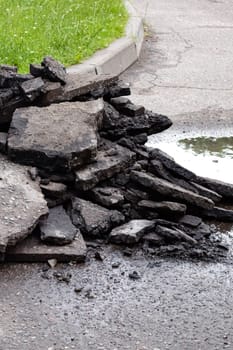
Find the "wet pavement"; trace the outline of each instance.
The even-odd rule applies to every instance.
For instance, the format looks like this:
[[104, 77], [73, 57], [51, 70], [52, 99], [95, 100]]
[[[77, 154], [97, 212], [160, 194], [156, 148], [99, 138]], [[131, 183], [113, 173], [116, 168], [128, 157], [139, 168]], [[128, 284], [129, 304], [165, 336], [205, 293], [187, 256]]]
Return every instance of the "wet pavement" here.
[[[233, 312], [233, 274], [231, 259], [224, 263], [216, 262], [196, 262], [171, 259], [150, 259], [138, 254], [126, 258], [120, 250], [113, 251], [109, 248], [103, 251], [105, 258], [103, 263], [92, 258], [83, 265], [59, 265], [52, 269], [47, 270], [47, 265], [5, 264], [0, 265], [0, 350], [45, 350], [83, 349], [83, 350], [219, 350], [233, 348], [232, 316]], [[151, 137], [149, 145], [199, 137], [231, 137], [233, 133], [232, 115], [233, 61], [231, 42], [233, 27], [233, 9], [231, 1], [191, 0], [175, 0], [153, 1], [133, 0], [140, 10], [146, 14], [147, 36], [141, 60], [122, 77], [132, 83], [132, 100], [158, 112], [166, 114], [174, 121], [174, 126], [165, 132]], [[137, 280], [130, 279], [129, 274], [136, 270], [141, 278]], [[230, 173], [232, 168], [228, 165], [226, 172]]]
[[[125, 257], [119, 252], [106, 252], [104, 262], [91, 261], [84, 266], [58, 266], [53, 270], [43, 271], [44, 265], [1, 266], [1, 316], [0, 320], [1, 350], [22, 349], [54, 349], [58, 350], [69, 349], [97, 350], [110, 349], [154, 350], [159, 349], [188, 350], [231, 349], [233, 342], [232, 324], [233, 300], [232, 288], [233, 278], [232, 266], [218, 263], [191, 262], [154, 259], [150, 260], [139, 255], [129, 258]], [[70, 282], [58, 281], [59, 272], [69, 276]], [[137, 271], [140, 277], [139, 281], [130, 279], [128, 274]], [[119, 268], [113, 268], [112, 263], [120, 262]]]

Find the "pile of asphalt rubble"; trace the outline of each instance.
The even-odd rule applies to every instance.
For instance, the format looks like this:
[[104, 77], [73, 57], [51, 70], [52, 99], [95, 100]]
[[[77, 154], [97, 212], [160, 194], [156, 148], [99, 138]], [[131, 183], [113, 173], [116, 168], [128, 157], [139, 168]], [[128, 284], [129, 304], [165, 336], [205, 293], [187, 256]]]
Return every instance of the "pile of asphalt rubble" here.
[[130, 88], [118, 80], [117, 76], [67, 74], [65, 69], [61, 64], [50, 57], [45, 57], [41, 65], [30, 65], [30, 74], [18, 74], [16, 67], [0, 66], [0, 260], [15, 261], [46, 261], [51, 258], [60, 261], [85, 261], [88, 246], [94, 243], [118, 245], [129, 251], [135, 247], [153, 255], [173, 254], [177, 252], [182, 256], [188, 255], [202, 257], [217, 251], [224, 251], [225, 247], [221, 242], [210, 239], [215, 227], [203, 222], [203, 218], [216, 218], [222, 221], [233, 221], [233, 212], [220, 207], [221, 203], [233, 199], [233, 185], [197, 176], [193, 173], [177, 164], [172, 158], [158, 149], [148, 149], [145, 144], [149, 135], [161, 132], [171, 126], [172, 122], [165, 116], [148, 111], [142, 106], [133, 104], [127, 97], [130, 93]]

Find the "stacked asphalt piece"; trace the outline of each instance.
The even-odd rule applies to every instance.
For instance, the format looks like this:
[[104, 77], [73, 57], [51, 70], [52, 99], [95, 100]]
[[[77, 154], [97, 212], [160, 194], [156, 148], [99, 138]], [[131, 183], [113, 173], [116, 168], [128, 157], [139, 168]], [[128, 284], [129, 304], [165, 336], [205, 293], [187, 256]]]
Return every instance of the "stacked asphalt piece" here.
[[19, 75], [15, 67], [1, 66], [0, 71], [0, 168], [0, 207], [0, 255], [2, 259], [20, 261], [45, 261], [52, 258], [62, 261], [84, 261], [86, 254], [85, 240], [100, 239], [104, 242], [129, 246], [138, 244], [153, 251], [157, 254], [167, 249], [194, 250], [201, 254], [210, 246], [206, 244], [212, 232], [211, 226], [203, 223], [202, 218], [214, 218], [233, 222], [233, 212], [219, 207], [217, 203], [233, 199], [233, 185], [199, 177], [179, 165], [165, 153], [158, 149], [148, 149], [145, 144], [149, 135], [160, 132], [171, 126], [171, 121], [165, 116], [156, 114], [132, 103], [128, 98], [130, 91], [129, 87], [118, 80], [116, 76], [69, 75], [61, 64], [50, 57], [46, 57], [40, 65], [30, 65], [30, 74]]

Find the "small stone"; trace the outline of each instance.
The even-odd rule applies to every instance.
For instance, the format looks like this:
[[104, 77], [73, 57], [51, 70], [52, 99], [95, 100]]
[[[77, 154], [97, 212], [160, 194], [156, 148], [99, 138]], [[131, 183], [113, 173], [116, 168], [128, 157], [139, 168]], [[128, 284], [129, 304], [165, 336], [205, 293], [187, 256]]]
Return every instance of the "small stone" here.
[[79, 293], [83, 290], [84, 287], [82, 286], [77, 286], [74, 288], [74, 292], [78, 294]]
[[28, 172], [29, 175], [32, 180], [35, 181], [37, 179], [38, 173], [38, 169], [35, 167], [33, 167], [29, 169]]
[[129, 273], [129, 278], [133, 280], [139, 280], [141, 278], [137, 271], [133, 271], [132, 273]]
[[47, 56], [43, 59], [42, 64], [42, 65], [44, 68], [45, 75], [52, 81], [59, 82], [63, 84], [66, 84], [67, 78], [67, 74], [65, 68], [62, 64], [51, 57], [49, 56]]
[[50, 259], [49, 258], [48, 263], [51, 268], [54, 268], [57, 264], [57, 260], [55, 259]]
[[119, 267], [121, 264], [120, 262], [113, 262], [112, 265], [113, 270], [114, 269]]
[[95, 242], [90, 241], [86, 241], [87, 248], [88, 247], [92, 248], [96, 249], [94, 248], [99, 248], [100, 246], [100, 244], [99, 243], [95, 241]]
[[104, 260], [104, 256], [99, 252], [95, 252], [95, 259], [102, 262]]
[[85, 296], [89, 299], [94, 299], [95, 297], [95, 296], [92, 291], [90, 291], [86, 293]]
[[34, 76], [35, 77], [43, 77], [44, 75], [45, 68], [42, 65], [38, 64], [30, 64], [30, 74]]
[[125, 224], [117, 227], [112, 230], [109, 236], [109, 240], [111, 243], [122, 244], [134, 244], [138, 242], [142, 237], [142, 236], [155, 227], [155, 222], [151, 220], [145, 220], [139, 219], [137, 220], [132, 220]]
[[64, 282], [68, 284], [70, 283], [72, 276], [72, 274], [70, 273], [58, 272], [54, 272], [53, 275], [59, 282]]
[[27, 99], [31, 102], [33, 101], [39, 96], [44, 85], [44, 80], [43, 82], [42, 78], [38, 77], [24, 82], [20, 84], [20, 87], [23, 93]]

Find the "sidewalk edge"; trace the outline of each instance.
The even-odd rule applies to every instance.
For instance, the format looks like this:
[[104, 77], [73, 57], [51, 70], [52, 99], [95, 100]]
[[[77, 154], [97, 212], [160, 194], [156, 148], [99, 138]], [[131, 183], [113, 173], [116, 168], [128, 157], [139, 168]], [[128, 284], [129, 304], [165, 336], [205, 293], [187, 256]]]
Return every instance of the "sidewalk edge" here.
[[127, 10], [129, 14], [129, 19], [126, 27], [125, 34], [122, 38], [116, 40], [112, 43], [105, 49], [97, 51], [92, 57], [80, 64], [74, 65], [67, 68], [67, 73], [79, 73], [81, 74], [90, 73], [98, 75], [101, 74], [107, 74], [118, 75], [125, 71], [129, 67], [138, 59], [141, 51], [142, 45], [144, 39], [144, 35], [143, 20], [138, 14], [136, 10], [128, 0], [125, 0], [125, 5]]

